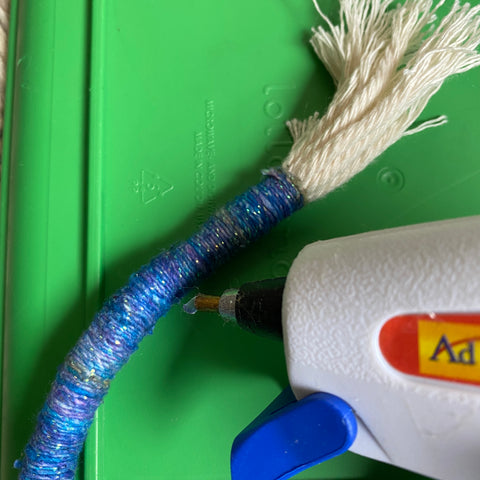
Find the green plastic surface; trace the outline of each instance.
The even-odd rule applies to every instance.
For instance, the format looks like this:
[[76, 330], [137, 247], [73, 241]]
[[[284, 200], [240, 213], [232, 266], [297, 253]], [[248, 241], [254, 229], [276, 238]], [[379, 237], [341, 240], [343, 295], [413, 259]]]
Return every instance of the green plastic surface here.
[[[12, 465], [28, 439], [56, 369], [102, 300], [125, 282], [129, 274], [171, 243], [186, 238], [218, 206], [258, 180], [260, 169], [280, 163], [291, 143], [284, 124], [287, 119], [325, 110], [333, 92], [332, 82], [308, 45], [309, 29], [320, 21], [310, 0], [156, 2], [151, 0], [40, 1], [13, 1], [5, 137], [2, 178], [2, 283], [3, 341], [1, 479], [17, 478]], [[79, 477], [89, 480], [223, 480], [229, 477], [229, 456], [232, 440], [287, 384], [282, 345], [229, 327], [210, 314], [187, 317], [178, 305], [163, 319], [116, 378], [90, 433]], [[422, 118], [447, 113], [449, 125], [403, 139], [363, 173], [324, 200], [308, 206], [222, 268], [201, 286], [202, 290], [215, 293], [245, 281], [285, 274], [296, 253], [306, 244], [319, 239], [411, 223], [480, 213], [480, 146], [479, 142], [480, 68], [448, 81], [429, 105]], [[421, 477], [349, 453], [295, 477], [305, 479], [389, 478], [412, 479]], [[339, 10], [334, 0], [322, 2], [327, 12]]]

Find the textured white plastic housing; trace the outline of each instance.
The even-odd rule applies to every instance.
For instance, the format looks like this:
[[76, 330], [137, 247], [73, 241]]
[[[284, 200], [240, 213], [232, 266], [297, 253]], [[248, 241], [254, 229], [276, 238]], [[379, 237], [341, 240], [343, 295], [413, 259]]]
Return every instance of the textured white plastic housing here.
[[351, 449], [357, 453], [443, 480], [478, 480], [480, 476], [480, 387], [405, 375], [389, 366], [379, 351], [378, 334], [383, 324], [389, 319], [398, 315], [411, 313], [480, 312], [480, 217], [470, 217], [370, 233], [315, 243], [304, 248], [294, 262], [288, 276], [284, 295], [283, 314], [285, 347], [290, 383], [297, 397], [302, 398], [314, 392], [323, 391], [337, 395], [349, 403], [356, 412], [360, 432]]

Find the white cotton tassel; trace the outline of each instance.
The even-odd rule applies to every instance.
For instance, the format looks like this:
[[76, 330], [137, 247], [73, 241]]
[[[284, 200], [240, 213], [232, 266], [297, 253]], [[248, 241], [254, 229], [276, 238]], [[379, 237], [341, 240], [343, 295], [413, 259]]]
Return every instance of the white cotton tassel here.
[[409, 0], [392, 8], [393, 0], [340, 0], [340, 26], [334, 26], [317, 5], [317, 9], [329, 28], [316, 28], [311, 42], [317, 54], [333, 78], [338, 89], [323, 118], [316, 114], [304, 121], [294, 120], [287, 122], [295, 143], [283, 165], [284, 170], [290, 174], [308, 202], [323, 196], [350, 179], [401, 137], [446, 123], [444, 116], [428, 121], [413, 129], [409, 128], [448, 76], [466, 71], [480, 64], [480, 55], [476, 50], [480, 42], [480, 6], [461, 5], [456, 0], [451, 10], [437, 25], [435, 13], [445, 0], [434, 3], [430, 0]]

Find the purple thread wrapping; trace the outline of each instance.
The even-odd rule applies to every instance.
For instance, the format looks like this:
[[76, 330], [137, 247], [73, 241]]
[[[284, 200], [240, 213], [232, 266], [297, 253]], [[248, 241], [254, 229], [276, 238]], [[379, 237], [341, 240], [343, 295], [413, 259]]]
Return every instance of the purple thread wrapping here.
[[39, 415], [35, 431], [24, 451], [23, 457], [14, 464], [20, 469], [19, 480], [68, 480], [74, 478], [78, 457], [95, 413], [108, 390], [110, 382], [136, 349], [144, 336], [151, 333], [157, 320], [168, 312], [172, 304], [176, 302], [203, 277], [212, 271], [238, 249], [247, 245], [303, 205], [303, 198], [284, 172], [278, 170], [268, 171], [261, 182], [228, 204], [209, 219], [202, 228], [187, 241], [179, 244], [159, 255], [130, 278], [129, 283], [113, 295], [96, 315], [92, 323], [66, 358], [64, 363], [59, 369], [50, 393]]

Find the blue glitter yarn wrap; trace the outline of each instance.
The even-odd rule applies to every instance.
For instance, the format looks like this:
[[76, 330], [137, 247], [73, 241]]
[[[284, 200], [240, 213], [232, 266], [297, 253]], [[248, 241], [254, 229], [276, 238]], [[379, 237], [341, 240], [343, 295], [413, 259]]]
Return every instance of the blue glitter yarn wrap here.
[[35, 431], [24, 451], [22, 458], [14, 465], [20, 469], [19, 480], [66, 480], [73, 479], [81, 450], [95, 413], [107, 392], [111, 381], [136, 349], [145, 335], [151, 333], [158, 319], [167, 313], [173, 303], [178, 302], [184, 293], [239, 249], [247, 245], [303, 205], [303, 198], [286, 174], [279, 170], [267, 171], [262, 181], [221, 209], [207, 221], [203, 227], [187, 241], [172, 247], [158, 256], [131, 277], [128, 284], [113, 295], [96, 315], [92, 323], [66, 358], [64, 363], [59, 369], [50, 393], [39, 416]]

